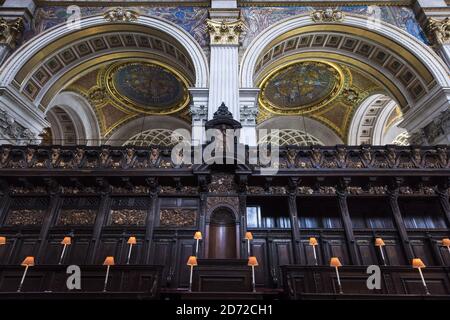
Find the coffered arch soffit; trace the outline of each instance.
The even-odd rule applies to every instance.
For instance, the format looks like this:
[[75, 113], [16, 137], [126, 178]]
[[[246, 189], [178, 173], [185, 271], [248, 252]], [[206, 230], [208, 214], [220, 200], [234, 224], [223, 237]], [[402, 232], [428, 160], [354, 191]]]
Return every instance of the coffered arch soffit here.
[[244, 54], [241, 65], [240, 74], [241, 87], [253, 87], [259, 84], [264, 76], [274, 68], [293, 61], [301, 55], [312, 58], [316, 58], [320, 55], [324, 58], [356, 67], [363, 70], [384, 85], [405, 111], [416, 104], [437, 85], [443, 87], [450, 87], [450, 81], [447, 70], [441, 59], [429, 48], [398, 28], [381, 22], [377, 30], [368, 29], [366, 18], [346, 15], [344, 21], [329, 23], [314, 23], [310, 16], [302, 16], [287, 19], [273, 26], [252, 42]]
[[196, 87], [206, 87], [208, 82], [208, 70], [205, 56], [200, 47], [191, 36], [172, 23], [152, 17], [140, 16], [137, 21], [128, 23], [109, 23], [101, 16], [93, 16], [81, 20], [81, 29], [75, 32], [71, 31], [64, 25], [57, 26], [41, 34], [28, 42], [9, 58], [1, 72], [0, 77], [3, 86], [9, 86], [19, 91], [42, 110], [46, 108], [55, 94], [77, 76], [99, 64], [116, 59], [137, 58], [160, 61], [170, 66], [186, 78], [189, 86]]

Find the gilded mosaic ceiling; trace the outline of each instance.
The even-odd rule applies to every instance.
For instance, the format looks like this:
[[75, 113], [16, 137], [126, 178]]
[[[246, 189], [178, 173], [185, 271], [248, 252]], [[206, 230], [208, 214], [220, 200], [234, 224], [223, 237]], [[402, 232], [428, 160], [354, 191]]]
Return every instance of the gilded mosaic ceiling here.
[[298, 111], [303, 113], [313, 111], [331, 102], [337, 95], [342, 90], [344, 78], [343, 73], [337, 65], [323, 62], [306, 61], [289, 65], [273, 72], [262, 82], [261, 86], [260, 105], [269, 111], [282, 114]]
[[134, 119], [147, 115], [168, 115], [175, 116], [190, 122], [190, 118], [187, 107], [189, 100], [188, 83], [184, 77], [174, 69], [169, 66], [154, 62], [142, 61], [120, 62], [104, 65], [86, 74], [67, 87], [65, 90], [74, 91], [85, 97], [93, 107], [99, 123], [102, 136], [106, 138], [110, 136], [112, 132], [122, 125]]
[[372, 94], [385, 92], [381, 86], [361, 72], [355, 69], [342, 64], [338, 64], [326, 61], [300, 61], [286, 65], [271, 71], [262, 79], [259, 85], [260, 89], [258, 124], [277, 115], [301, 115], [317, 120], [332, 129], [343, 141], [347, 141], [348, 131], [354, 112], [363, 100]]
[[187, 83], [166, 67], [152, 63], [134, 62], [132, 63], [117, 63], [110, 66], [99, 77], [101, 87], [106, 86], [110, 95], [118, 103], [124, 104], [127, 107], [143, 113], [174, 113], [188, 104], [188, 98]]

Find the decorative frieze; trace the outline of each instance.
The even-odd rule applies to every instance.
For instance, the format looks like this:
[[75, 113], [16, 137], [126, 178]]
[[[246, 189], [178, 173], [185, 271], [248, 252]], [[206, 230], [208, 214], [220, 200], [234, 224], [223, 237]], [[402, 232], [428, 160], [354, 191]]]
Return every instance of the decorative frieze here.
[[110, 225], [130, 225], [141, 226], [145, 225], [145, 219], [147, 211], [140, 209], [120, 209], [116, 210], [111, 210], [110, 215]]
[[57, 220], [56, 224], [60, 226], [77, 225], [93, 225], [95, 221], [97, 210], [89, 209], [63, 209], [60, 213]]
[[237, 197], [208, 197], [207, 200], [207, 211], [209, 212], [214, 209], [220, 206], [226, 205], [233, 208], [236, 212], [239, 210], [239, 198]]
[[217, 174], [212, 176], [212, 178], [211, 182], [208, 187], [208, 191], [211, 193], [235, 193], [237, 189], [237, 186], [234, 180], [234, 175], [228, 174]]
[[46, 212], [45, 210], [27, 209], [20, 209], [14, 210], [14, 209], [9, 211], [7, 218], [4, 225], [19, 226], [32, 226], [41, 225], [43, 221]]
[[[298, 147], [294, 146], [286, 147], [280, 147], [279, 158], [276, 162], [277, 166], [282, 170], [353, 169], [365, 169], [369, 170], [381, 168], [400, 169], [441, 169], [449, 167], [449, 149], [444, 145], [432, 147], [415, 147], [391, 146], [368, 146], [350, 147], [346, 146], [326, 147]], [[145, 169], [155, 169], [192, 168], [190, 164], [175, 165], [171, 162], [171, 149], [161, 148], [138, 148], [110, 147], [101, 149], [94, 147], [81, 146], [74, 148], [69, 147], [31, 146], [26, 147], [5, 145], [0, 147], [0, 170], [29, 168], [38, 169], [105, 169], [122, 170]], [[215, 174], [208, 188], [209, 192], [218, 193], [233, 193], [237, 191], [234, 175]], [[262, 166], [248, 164], [249, 168], [258, 169]], [[447, 118], [443, 116], [442, 122]]]
[[197, 210], [193, 209], [175, 208], [169, 209], [160, 209], [160, 227], [192, 227], [196, 226]]
[[121, 186], [111, 186], [111, 193], [114, 194], [149, 194], [150, 190], [150, 187], [141, 185], [134, 185], [129, 188]]
[[190, 195], [194, 195], [198, 194], [198, 187], [192, 186], [182, 186], [178, 188], [170, 186], [160, 186], [159, 190], [159, 194], [164, 195], [168, 195], [172, 194], [173, 195], [177, 194]]

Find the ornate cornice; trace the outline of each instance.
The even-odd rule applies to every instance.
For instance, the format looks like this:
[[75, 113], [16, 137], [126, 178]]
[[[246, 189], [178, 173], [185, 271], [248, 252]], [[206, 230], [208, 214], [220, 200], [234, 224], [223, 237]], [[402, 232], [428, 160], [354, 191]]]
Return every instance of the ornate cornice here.
[[5, 44], [14, 49], [17, 45], [21, 37], [25, 27], [23, 18], [17, 18], [13, 20], [7, 20], [0, 17], [0, 44]]
[[[407, 172], [427, 169], [427, 174], [431, 173], [432, 169], [441, 171], [450, 168], [449, 154], [450, 150], [444, 145], [433, 147], [402, 147], [390, 145], [386, 146], [375, 146], [365, 145], [357, 147], [339, 145], [334, 147], [302, 147], [292, 146], [280, 148], [280, 157], [276, 164], [281, 172], [289, 172], [289, 174], [314, 172], [328, 169], [322, 172], [325, 176], [328, 172], [342, 172], [358, 174], [364, 173], [369, 174], [379, 173], [382, 168], [386, 174], [390, 170], [397, 172]], [[192, 169], [192, 165], [185, 163], [176, 166], [171, 160], [171, 149], [166, 147], [117, 147], [105, 146], [99, 147], [77, 146], [22, 146], [2, 145], [0, 149], [0, 171], [3, 175], [13, 169], [36, 169], [57, 170], [63, 169], [70, 170], [94, 170], [115, 169], [110, 171], [116, 173], [136, 169], [140, 172], [144, 169], [156, 170]], [[259, 165], [249, 165], [252, 169], [258, 171], [260, 167]]]
[[239, 36], [243, 30], [244, 22], [241, 20], [227, 21], [223, 20], [221, 21], [208, 19], [206, 23], [207, 23], [207, 28], [210, 35], [210, 45], [239, 45]]

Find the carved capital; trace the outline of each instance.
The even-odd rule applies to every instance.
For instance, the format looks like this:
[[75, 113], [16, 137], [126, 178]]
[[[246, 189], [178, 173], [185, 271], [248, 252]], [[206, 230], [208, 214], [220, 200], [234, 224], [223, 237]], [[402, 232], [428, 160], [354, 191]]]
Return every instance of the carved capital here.
[[10, 115], [6, 111], [0, 110], [0, 136], [2, 135], [8, 137], [13, 140], [17, 140], [13, 143], [20, 145], [30, 144], [34, 143], [36, 138], [34, 134], [27, 128], [20, 124], [16, 122], [14, 118]]
[[242, 20], [226, 21], [224, 20], [220, 21], [208, 19], [206, 23], [207, 23], [207, 28], [210, 35], [210, 45], [239, 45], [239, 37], [243, 29], [244, 24]]
[[432, 144], [441, 136], [446, 135], [450, 133], [450, 110], [446, 110], [442, 112], [435, 118], [424, 127], [411, 135], [410, 140], [409, 138], [411, 144], [419, 145], [423, 145]]
[[24, 22], [23, 18], [17, 18], [13, 20], [7, 20], [3, 18], [0, 18], [0, 43], [8, 45], [10, 48], [15, 49], [21, 37], [24, 30]]
[[328, 8], [324, 10], [318, 10], [314, 11], [311, 15], [313, 21], [316, 22], [342, 22], [344, 19], [344, 13], [341, 11], [329, 8]]
[[441, 45], [450, 43], [450, 18], [448, 17], [442, 20], [438, 20], [431, 18], [428, 19], [425, 26], [425, 29], [429, 37], [431, 42], [435, 45]]
[[208, 108], [204, 105], [191, 105], [189, 110], [192, 117], [192, 121], [207, 121], [208, 112]]
[[105, 20], [109, 21], [110, 22], [133, 22], [137, 20], [139, 16], [137, 12], [132, 10], [120, 8], [115, 8], [106, 12], [104, 15]]
[[256, 124], [256, 120], [258, 113], [258, 109], [256, 106], [250, 107], [245, 105], [240, 107], [240, 120], [242, 124]]

